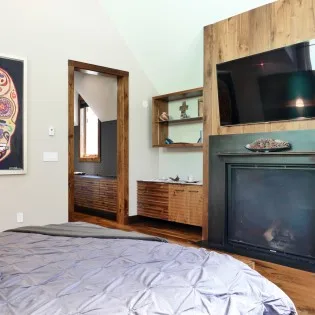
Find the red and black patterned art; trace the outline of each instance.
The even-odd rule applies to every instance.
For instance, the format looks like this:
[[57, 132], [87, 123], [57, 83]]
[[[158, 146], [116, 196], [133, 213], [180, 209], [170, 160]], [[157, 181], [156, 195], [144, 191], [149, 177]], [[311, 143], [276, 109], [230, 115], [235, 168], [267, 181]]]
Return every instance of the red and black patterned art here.
[[0, 56], [0, 174], [18, 174], [25, 173], [26, 169], [26, 154], [25, 149], [26, 126], [25, 117], [26, 107], [25, 96], [26, 92], [24, 89], [26, 82], [26, 63], [25, 59], [12, 58]]

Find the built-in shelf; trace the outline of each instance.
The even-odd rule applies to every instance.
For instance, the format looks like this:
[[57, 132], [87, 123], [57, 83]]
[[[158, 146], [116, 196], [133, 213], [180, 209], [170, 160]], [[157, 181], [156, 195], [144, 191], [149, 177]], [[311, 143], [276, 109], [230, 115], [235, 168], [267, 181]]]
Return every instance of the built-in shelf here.
[[[196, 127], [196, 143], [185, 143], [184, 141], [195, 141], [190, 137], [186, 137], [184, 128], [180, 140], [170, 138], [176, 143], [168, 144], [165, 143], [169, 136], [169, 129], [172, 129], [171, 125], [181, 125], [199, 123], [203, 122], [202, 112], [203, 104], [203, 98], [202, 100], [203, 92], [203, 87], [194, 89], [188, 90], [153, 97], [152, 102], [152, 146], [155, 147], [178, 148], [186, 148], [201, 147], [204, 145], [201, 143], [197, 143], [199, 136], [199, 129], [197, 124]], [[196, 102], [196, 106], [198, 106], [198, 113], [192, 115], [199, 115], [196, 117], [181, 119], [176, 119], [164, 121], [159, 121], [159, 117], [160, 117], [162, 113], [169, 113], [169, 103], [174, 102], [175, 101], [189, 102], [191, 101]], [[175, 141], [182, 141], [184, 142], [177, 142]]]
[[279, 155], [314, 155], [315, 157], [315, 151], [311, 152], [306, 151], [282, 151], [280, 152], [217, 152], [217, 155], [220, 156], [254, 156]]
[[161, 95], [154, 97], [153, 96], [153, 100], [158, 100], [166, 102], [176, 101], [178, 100], [185, 99], [202, 96], [203, 92], [203, 87], [198, 87], [200, 88], [196, 88], [188, 90]]
[[174, 143], [170, 144], [166, 144], [156, 145], [153, 147], [160, 147], [173, 148], [177, 148], [194, 147], [203, 147], [203, 143]]
[[157, 121], [157, 123], [164, 124], [176, 124], [192, 122], [202, 122], [203, 118], [204, 117], [191, 117], [193, 118], [178, 119], [162, 121]]

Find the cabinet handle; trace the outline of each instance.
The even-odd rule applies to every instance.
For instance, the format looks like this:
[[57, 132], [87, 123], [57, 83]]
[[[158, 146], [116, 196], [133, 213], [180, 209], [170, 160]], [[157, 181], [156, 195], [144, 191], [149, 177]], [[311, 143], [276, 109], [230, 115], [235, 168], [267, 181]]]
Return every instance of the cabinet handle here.
[[189, 190], [189, 192], [196, 193], [200, 192], [196, 190], [197, 191], [191, 190]]
[[177, 192], [184, 192], [184, 189], [178, 190], [180, 189], [174, 191]]

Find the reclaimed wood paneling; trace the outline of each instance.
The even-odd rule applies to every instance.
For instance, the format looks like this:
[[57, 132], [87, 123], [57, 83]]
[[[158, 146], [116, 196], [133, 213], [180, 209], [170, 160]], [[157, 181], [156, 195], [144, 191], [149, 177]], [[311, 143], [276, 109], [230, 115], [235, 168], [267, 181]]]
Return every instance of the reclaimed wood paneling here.
[[[204, 28], [204, 166], [203, 184], [204, 188], [203, 223], [203, 239], [206, 240], [208, 236], [208, 190], [209, 186], [208, 169], [209, 148], [208, 135], [253, 133], [286, 130], [315, 129], [315, 120], [277, 122], [224, 127], [220, 127], [216, 75], [216, 64], [235, 59], [315, 38], [315, 0], [279, 0], [275, 2], [235, 16]], [[315, 278], [314, 274], [265, 262], [256, 263], [256, 269], [269, 279], [281, 287], [293, 300], [300, 309], [300, 314], [315, 314]]]

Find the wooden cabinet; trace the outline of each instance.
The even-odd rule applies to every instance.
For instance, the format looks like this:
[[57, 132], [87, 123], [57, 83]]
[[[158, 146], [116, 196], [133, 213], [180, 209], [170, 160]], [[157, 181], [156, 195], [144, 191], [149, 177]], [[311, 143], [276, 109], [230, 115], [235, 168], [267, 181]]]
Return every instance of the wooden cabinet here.
[[100, 181], [100, 193], [101, 205], [102, 209], [107, 211], [116, 213], [117, 211], [117, 181], [116, 179], [112, 179], [102, 178]]
[[186, 189], [185, 185], [181, 185], [171, 184], [173, 185], [169, 185], [169, 208], [168, 206], [169, 213], [168, 217], [169, 221], [177, 222], [182, 223], [189, 224], [189, 221], [187, 203]]
[[202, 222], [203, 202], [203, 193], [202, 186], [198, 186], [188, 185], [186, 188], [187, 208], [189, 209], [188, 212], [188, 221], [189, 221], [191, 225], [202, 226]]
[[138, 182], [138, 189], [137, 193], [138, 205], [138, 215], [148, 216], [149, 217], [168, 220], [168, 204], [169, 198], [168, 185], [162, 183]]
[[74, 185], [74, 196], [75, 206], [80, 207], [91, 209], [100, 210], [116, 213], [117, 211], [117, 180], [114, 178], [110, 178], [94, 176], [75, 176]]
[[202, 226], [202, 212], [203, 200], [202, 185], [196, 185], [172, 184], [164, 183], [144, 182], [138, 181], [138, 215], [161, 219], [170, 221], [198, 226]]

